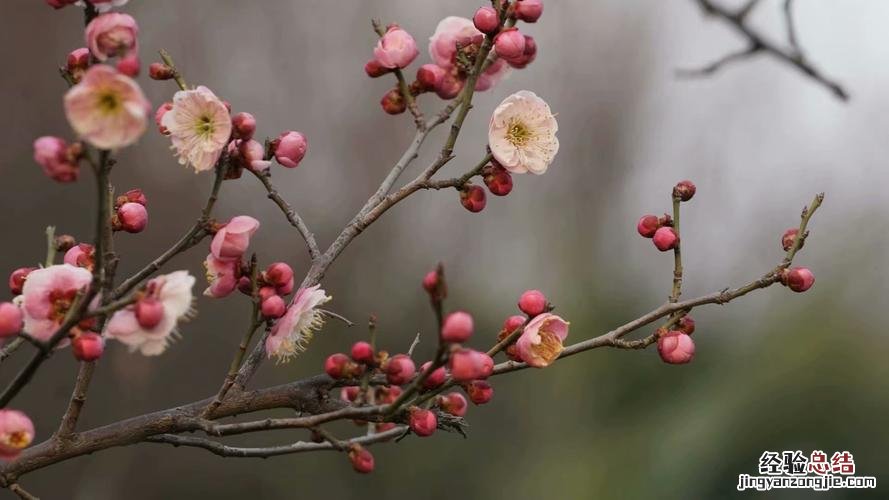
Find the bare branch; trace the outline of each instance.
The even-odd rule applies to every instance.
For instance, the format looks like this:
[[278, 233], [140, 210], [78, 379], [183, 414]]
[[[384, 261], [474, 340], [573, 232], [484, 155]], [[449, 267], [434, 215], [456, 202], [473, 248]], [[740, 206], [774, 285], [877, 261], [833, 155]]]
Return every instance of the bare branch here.
[[314, 236], [302, 218], [280, 195], [272, 183], [270, 172], [267, 171], [262, 173], [249, 170], [264, 186], [268, 194], [268, 198], [272, 200], [282, 211], [290, 224], [297, 230], [305, 241], [311, 258], [316, 260], [321, 254]]

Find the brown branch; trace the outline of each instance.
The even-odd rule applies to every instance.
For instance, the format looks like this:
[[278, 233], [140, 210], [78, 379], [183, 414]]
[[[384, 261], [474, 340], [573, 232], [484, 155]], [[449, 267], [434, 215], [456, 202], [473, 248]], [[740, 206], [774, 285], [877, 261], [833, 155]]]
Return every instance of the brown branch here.
[[95, 369], [96, 361], [89, 362], [81, 361], [78, 368], [78, 373], [69, 403], [68, 407], [61, 421], [60, 426], [56, 433], [55, 437], [63, 440], [69, 438], [74, 432], [83, 407], [86, 401], [87, 391]]
[[[396, 77], [400, 94], [404, 100], [407, 108], [412, 114], [417, 130], [421, 131], [425, 129], [427, 124], [414, 96], [411, 92], [403, 73], [400, 68], [394, 68], [392, 72]], [[382, 25], [381, 21], [377, 19], [372, 19], [372, 27], [379, 37], [384, 37], [386, 30]]]
[[15, 494], [20, 498], [24, 500], [39, 500], [39, 498], [26, 491], [22, 486], [17, 483], [11, 483], [8, 488]]
[[302, 218], [279, 194], [271, 181], [271, 176], [269, 171], [261, 172], [249, 171], [262, 183], [266, 190], [268, 198], [272, 200], [280, 209], [284, 214], [288, 221], [300, 234], [306, 243], [310, 256], [314, 260], [320, 256], [320, 251], [314, 236]]
[[825, 75], [812, 64], [803, 54], [799, 46], [791, 14], [792, 6], [790, 0], [785, 0], [784, 10], [790, 49], [784, 49], [747, 23], [748, 15], [757, 2], [752, 0], [739, 9], [732, 10], [711, 0], [695, 0], [705, 14], [716, 17], [730, 26], [748, 42], [748, 47], [728, 54], [717, 60], [699, 69], [693, 70], [686, 69], [677, 71], [678, 76], [689, 77], [709, 76], [728, 64], [760, 54], [767, 54], [794, 68], [816, 83], [828, 89], [834, 96], [843, 101], [847, 101], [850, 97], [846, 90], [838, 83]]

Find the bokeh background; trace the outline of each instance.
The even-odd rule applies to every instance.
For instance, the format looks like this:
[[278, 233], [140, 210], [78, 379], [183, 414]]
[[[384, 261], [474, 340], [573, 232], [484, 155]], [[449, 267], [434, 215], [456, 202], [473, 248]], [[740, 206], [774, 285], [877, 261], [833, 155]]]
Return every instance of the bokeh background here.
[[[881, 0], [803, 1], [796, 6], [800, 42], [816, 64], [848, 86], [853, 100], [843, 104], [793, 70], [765, 56], [730, 67], [708, 80], [677, 80], [675, 68], [703, 64], [743, 44], [726, 25], [704, 18], [692, 0], [549, 0], [541, 22], [523, 28], [539, 41], [538, 61], [478, 98], [445, 175], [459, 173], [475, 163], [484, 150], [487, 118], [500, 99], [519, 89], [534, 89], [559, 113], [561, 152], [543, 177], [522, 176], [510, 197], [492, 200], [480, 216], [465, 212], [453, 191], [420, 193], [395, 208], [353, 243], [329, 272], [323, 285], [336, 298], [330, 307], [360, 323], [371, 313], [379, 315], [381, 343], [391, 351], [404, 350], [420, 331], [419, 354], [429, 356], [435, 332], [419, 279], [440, 259], [447, 267], [451, 292], [448, 307], [469, 309], [477, 318], [479, 346], [488, 345], [524, 288], [541, 288], [572, 323], [571, 341], [598, 335], [661, 304], [670, 289], [671, 259], [634, 233], [638, 216], [668, 210], [670, 187], [683, 177], [695, 180], [699, 191], [682, 216], [686, 298], [749, 282], [780, 260], [779, 238], [817, 191], [828, 192], [798, 263], [813, 268], [818, 284], [801, 296], [776, 286], [727, 305], [696, 310], [698, 355], [690, 366], [666, 366], [654, 353], [598, 350], [568, 359], [549, 369], [498, 377], [494, 401], [469, 413], [469, 439], [447, 434], [376, 447], [377, 469], [371, 476], [358, 476], [340, 454], [295, 455], [267, 460], [222, 459], [200, 450], [146, 444], [107, 451], [28, 475], [23, 484], [45, 498], [99, 499], [198, 498], [733, 498], [739, 473], [755, 474], [763, 450], [850, 450], [862, 475], [878, 476], [878, 490], [866, 494], [886, 498], [888, 455], [885, 311], [887, 304], [887, 131], [889, 127], [889, 47], [885, 27], [889, 4]], [[191, 83], [206, 84], [240, 110], [257, 115], [262, 136], [294, 128], [309, 136], [309, 154], [298, 170], [275, 169], [275, 182], [327, 245], [374, 189], [412, 137], [410, 118], [384, 116], [377, 103], [390, 82], [365, 78], [362, 70], [375, 39], [369, 18], [397, 21], [423, 44], [444, 15], [471, 16], [479, 1], [133, 0], [126, 10], [139, 19], [144, 63], [162, 46], [172, 53]], [[76, 7], [54, 12], [38, 0], [0, 1], [2, 27], [0, 97], [6, 121], [1, 140], [2, 273], [43, 259], [45, 226], [89, 240], [95, 191], [88, 174], [76, 185], [49, 182], [30, 158], [33, 138], [46, 134], [71, 135], [60, 104], [65, 85], [55, 72], [69, 50], [82, 45], [81, 13]], [[235, 296], [221, 301], [198, 298], [199, 318], [182, 329], [183, 338], [159, 358], [143, 358], [113, 344], [100, 364], [81, 423], [84, 428], [209, 396], [216, 390], [248, 318], [247, 300]], [[118, 236], [122, 275], [140, 267], [181, 235], [197, 216], [212, 180], [176, 165], [167, 140], [151, 129], [137, 146], [122, 152], [114, 179], [121, 190], [142, 186], [150, 198], [151, 223], [146, 234]], [[251, 177], [224, 184], [218, 217], [248, 214], [263, 220], [254, 246], [263, 261], [286, 260], [300, 273], [308, 264], [302, 243]], [[67, 401], [77, 365], [65, 353], [55, 357], [14, 404], [34, 416], [40, 440], [49, 436]], [[363, 327], [348, 329], [333, 321], [307, 352], [288, 366], [264, 365], [254, 385], [280, 383], [320, 372], [323, 357], [366, 335]], [[762, 1], [752, 21], [779, 41], [784, 39], [780, 1]], [[306, 438], [293, 431], [236, 439], [232, 443], [271, 444]], [[173, 85], [141, 79], [154, 105], [170, 99]], [[172, 262], [200, 276], [203, 245]], [[438, 130], [408, 176], [433, 158], [445, 131]], [[811, 491], [770, 493], [770, 497], [809, 498]], [[435, 97], [420, 100], [429, 112], [441, 106]], [[823, 498], [853, 498], [855, 492], [832, 491]], [[0, 368], [4, 380], [18, 368], [11, 361]]]

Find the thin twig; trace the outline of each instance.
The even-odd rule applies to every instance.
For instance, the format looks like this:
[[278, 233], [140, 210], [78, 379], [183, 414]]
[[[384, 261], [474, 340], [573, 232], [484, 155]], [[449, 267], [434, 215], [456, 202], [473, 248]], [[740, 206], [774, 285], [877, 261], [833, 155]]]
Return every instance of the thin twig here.
[[280, 195], [272, 183], [270, 173], [267, 171], [262, 173], [251, 170], [249, 171], [262, 183], [266, 190], [268, 198], [272, 200], [280, 209], [284, 214], [288, 221], [300, 234], [306, 243], [310, 256], [314, 260], [320, 256], [320, 252], [317, 243], [313, 234], [299, 214]]

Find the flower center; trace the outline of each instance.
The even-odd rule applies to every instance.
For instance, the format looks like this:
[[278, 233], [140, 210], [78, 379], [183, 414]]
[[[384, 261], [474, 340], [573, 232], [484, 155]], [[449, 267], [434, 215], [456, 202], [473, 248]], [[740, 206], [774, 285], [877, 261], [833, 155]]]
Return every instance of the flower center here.
[[533, 345], [531, 349], [533, 350], [534, 354], [541, 358], [547, 365], [553, 362], [560, 354], [564, 348], [562, 343], [558, 336], [548, 331], [540, 330], [539, 335], [541, 340], [539, 344]]
[[525, 123], [517, 119], [512, 119], [507, 127], [506, 138], [514, 147], [521, 147], [527, 144], [533, 137], [533, 132]]
[[17, 431], [6, 434], [0, 435], [0, 442], [8, 446], [19, 449], [27, 447], [32, 442], [32, 437], [28, 432], [22, 431]]
[[106, 91], [99, 94], [98, 99], [98, 107], [104, 114], [111, 114], [117, 111], [121, 105], [121, 102], [118, 95], [112, 91]]
[[195, 126], [197, 134], [205, 138], [209, 138], [213, 134], [214, 130], [214, 126], [211, 117], [207, 115], [204, 115], [200, 117]]
[[54, 290], [50, 292], [49, 299], [52, 307], [48, 318], [61, 323], [72, 305], [77, 295], [77, 290], [72, 289], [70, 290]]

